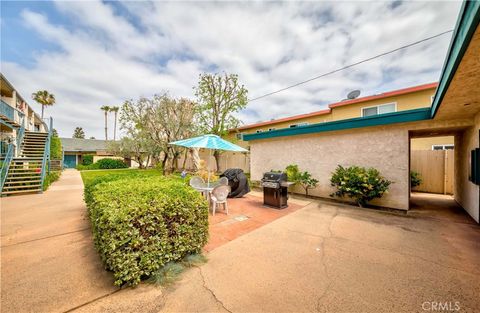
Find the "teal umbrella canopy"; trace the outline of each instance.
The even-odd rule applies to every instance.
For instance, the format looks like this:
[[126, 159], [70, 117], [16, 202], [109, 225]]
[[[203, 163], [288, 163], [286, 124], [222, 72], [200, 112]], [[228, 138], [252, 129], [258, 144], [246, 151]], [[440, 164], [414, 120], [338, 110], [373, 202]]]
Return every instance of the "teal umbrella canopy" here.
[[189, 148], [203, 148], [215, 150], [220, 150], [240, 152], [248, 152], [248, 150], [241, 147], [223, 139], [216, 135], [210, 134], [205, 135], [173, 142], [168, 143], [174, 145], [181, 146]]

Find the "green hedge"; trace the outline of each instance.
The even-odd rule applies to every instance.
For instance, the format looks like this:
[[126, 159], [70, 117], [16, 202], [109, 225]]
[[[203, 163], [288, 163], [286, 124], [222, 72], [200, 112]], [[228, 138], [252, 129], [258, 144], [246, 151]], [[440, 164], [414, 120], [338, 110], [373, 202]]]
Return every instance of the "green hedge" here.
[[50, 173], [45, 176], [43, 184], [43, 189], [44, 191], [47, 190], [50, 185], [54, 182], [58, 180], [61, 174], [61, 171], [50, 171]]
[[117, 159], [107, 158], [103, 158], [105, 159], [101, 159], [96, 162], [92, 164], [86, 165], [80, 164], [76, 166], [76, 169], [81, 170], [87, 170], [108, 169], [115, 169], [128, 168], [128, 166], [123, 160]]
[[89, 165], [93, 164], [93, 155], [83, 155], [82, 158], [82, 165]]
[[206, 201], [199, 193], [175, 178], [155, 177], [145, 177], [140, 174], [137, 178], [131, 176], [127, 178], [114, 175], [106, 175], [93, 180], [85, 188], [85, 199], [89, 210], [89, 214], [92, 225], [95, 245], [107, 269], [113, 271], [116, 285], [136, 285], [144, 278], [149, 277], [168, 262], [177, 261], [190, 254], [199, 253], [208, 240], [208, 206]]
[[50, 149], [50, 155], [51, 159], [57, 160], [61, 160], [62, 158], [62, 146], [60, 138], [55, 136], [52, 136], [51, 138]]

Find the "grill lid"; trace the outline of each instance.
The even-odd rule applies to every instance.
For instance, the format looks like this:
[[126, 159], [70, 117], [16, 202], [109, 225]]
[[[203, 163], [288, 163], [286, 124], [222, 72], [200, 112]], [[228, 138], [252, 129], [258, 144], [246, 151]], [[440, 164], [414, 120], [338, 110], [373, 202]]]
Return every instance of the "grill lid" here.
[[268, 182], [276, 182], [280, 183], [286, 181], [287, 181], [287, 177], [286, 173], [280, 172], [265, 172], [262, 179], [263, 182], [267, 181]]

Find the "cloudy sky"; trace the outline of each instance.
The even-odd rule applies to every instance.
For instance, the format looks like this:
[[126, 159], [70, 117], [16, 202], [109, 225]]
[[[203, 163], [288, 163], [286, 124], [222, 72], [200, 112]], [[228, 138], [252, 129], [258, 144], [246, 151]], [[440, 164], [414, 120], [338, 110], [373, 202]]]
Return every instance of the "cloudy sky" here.
[[[460, 8], [460, 2], [249, 2], [135, 2], [73, 1], [43, 2], [1, 1], [1, 70], [26, 99], [35, 90], [46, 89], [56, 95], [57, 104], [45, 112], [55, 118], [55, 125], [61, 136], [71, 136], [75, 127], [83, 127], [88, 137], [103, 138], [103, 113], [99, 108], [103, 105], [121, 105], [123, 101], [166, 91], [176, 97], [193, 97], [193, 88], [201, 72], [220, 72], [237, 73], [253, 98], [315, 76], [453, 28]], [[451, 35], [447, 35], [356, 67], [250, 103], [239, 116], [245, 124], [324, 109], [328, 103], [342, 100], [350, 90], [360, 89], [363, 96], [438, 80]], [[39, 106], [30, 102], [40, 112]]]

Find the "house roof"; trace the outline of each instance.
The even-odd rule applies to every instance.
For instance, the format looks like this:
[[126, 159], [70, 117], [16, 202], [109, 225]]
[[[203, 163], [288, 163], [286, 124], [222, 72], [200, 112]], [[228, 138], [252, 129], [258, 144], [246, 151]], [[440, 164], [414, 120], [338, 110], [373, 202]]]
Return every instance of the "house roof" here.
[[[435, 113], [442, 104], [443, 97], [448, 89], [458, 67], [477, 28], [480, 24], [480, 1], [464, 1], [461, 10], [454, 32], [452, 40], [444, 65], [437, 90], [436, 90], [432, 107], [390, 113], [373, 116], [356, 118], [345, 120], [313, 124], [305, 126], [244, 135], [246, 141], [276, 137], [289, 136], [320, 132], [382, 125], [405, 122], [410, 122], [431, 119], [435, 117]], [[391, 96], [393, 93], [386, 93]]]
[[433, 89], [437, 87], [438, 83], [434, 82], [396, 90], [374, 95], [367, 96], [355, 99], [350, 100], [346, 100], [334, 103], [329, 104], [327, 109], [322, 110], [309, 113], [305, 114], [296, 115], [284, 118], [276, 119], [273, 120], [246, 125], [238, 128], [239, 131], [263, 126], [268, 125], [310, 117], [325, 115], [330, 113], [332, 108], [354, 104], [374, 100], [386, 98], [410, 93], [424, 90]]
[[108, 144], [113, 141], [90, 139], [68, 138], [60, 138], [62, 145], [63, 150], [66, 152], [80, 152], [84, 151], [86, 152], [99, 151], [103, 151], [107, 150]]

